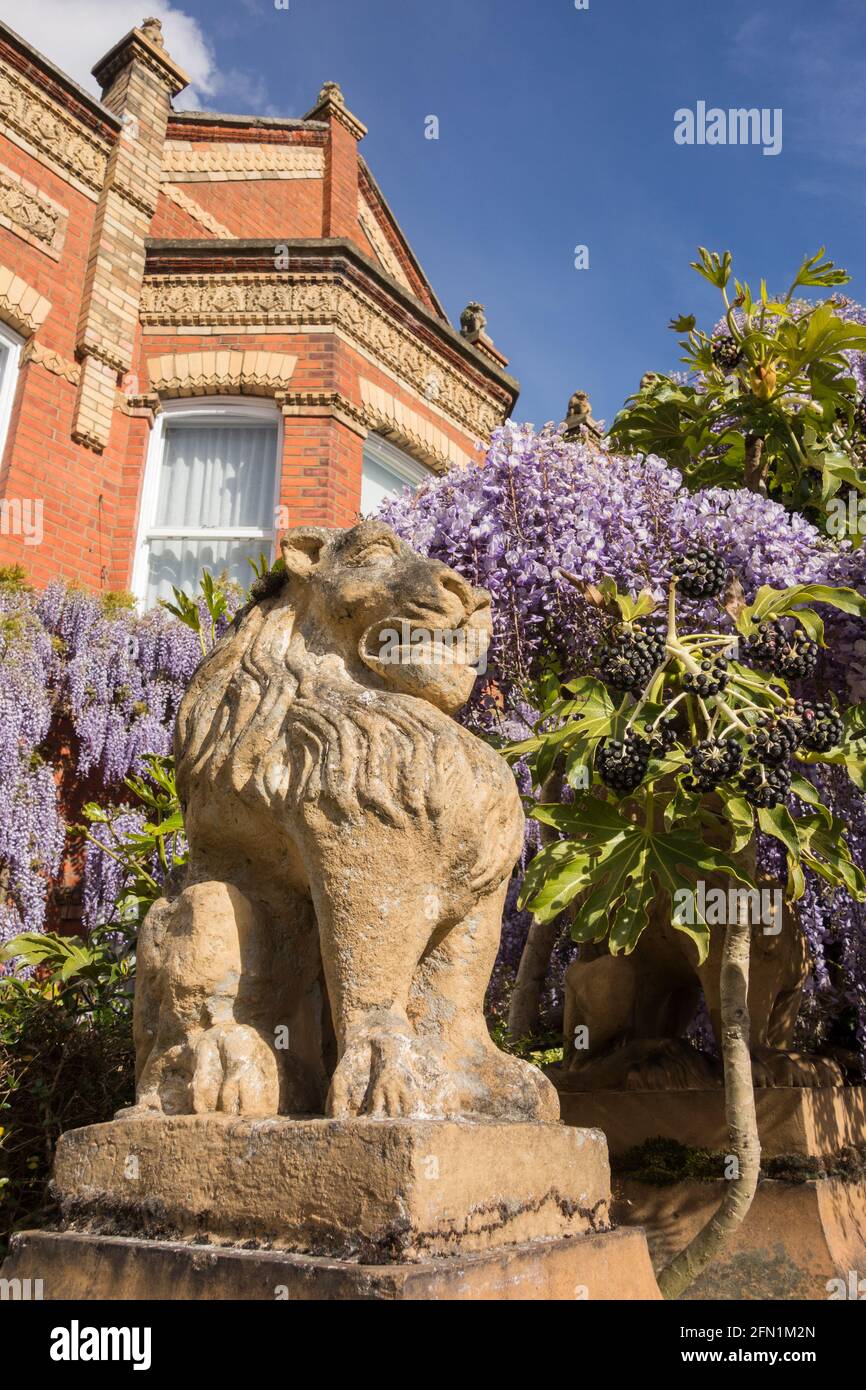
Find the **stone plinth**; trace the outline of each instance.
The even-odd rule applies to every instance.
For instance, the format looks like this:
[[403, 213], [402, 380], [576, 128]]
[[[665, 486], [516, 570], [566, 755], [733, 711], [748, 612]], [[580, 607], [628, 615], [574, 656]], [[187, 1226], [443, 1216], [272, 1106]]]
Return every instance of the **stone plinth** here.
[[[675, 1140], [685, 1145], [726, 1151], [729, 1143], [724, 1110], [724, 1091], [721, 1087], [702, 1090], [569, 1091], [567, 1077], [548, 1072], [560, 1092], [562, 1119], [566, 1125], [599, 1127], [605, 1133], [610, 1153], [618, 1156], [656, 1136]], [[835, 1087], [815, 1088], [781, 1087], [756, 1089], [755, 1098], [762, 1153], [765, 1159], [790, 1156], [821, 1158], [838, 1152], [842, 1147], [863, 1145], [866, 1140], [866, 1087]]]
[[275, 1251], [215, 1248], [204, 1245], [69, 1233], [27, 1232], [13, 1238], [11, 1253], [3, 1267], [4, 1278], [43, 1278], [44, 1299], [178, 1301], [195, 1300], [534, 1301], [659, 1300], [644, 1233], [626, 1229], [560, 1239], [540, 1239], [478, 1253], [435, 1258], [418, 1262], [374, 1265]]
[[208, 1115], [124, 1119], [66, 1133], [58, 1143], [54, 1179], [64, 1230], [18, 1236], [4, 1272], [6, 1278], [42, 1278], [49, 1298], [168, 1298], [581, 1299], [658, 1297], [643, 1233], [612, 1231], [609, 1214], [610, 1179], [605, 1138], [600, 1132], [546, 1123], [406, 1120], [248, 1119]]
[[255, 1239], [306, 1254], [380, 1261], [473, 1251], [543, 1237], [562, 1237], [607, 1229], [610, 1182], [606, 1143], [601, 1133], [556, 1124], [394, 1120], [271, 1119], [256, 1121], [210, 1115], [128, 1119], [67, 1132], [58, 1143], [53, 1182], [67, 1223], [106, 1234], [223, 1241]]
[[[856, 1272], [854, 1284], [866, 1274], [866, 1184], [832, 1179], [796, 1183], [762, 1179], [747, 1217], [709, 1269], [682, 1295], [686, 1299], [827, 1300], [830, 1296], [851, 1298], [852, 1272]], [[663, 1267], [705, 1223], [721, 1201], [723, 1182], [682, 1181], [668, 1186], [654, 1186], [629, 1178], [616, 1182], [615, 1219], [644, 1228], [656, 1271]]]

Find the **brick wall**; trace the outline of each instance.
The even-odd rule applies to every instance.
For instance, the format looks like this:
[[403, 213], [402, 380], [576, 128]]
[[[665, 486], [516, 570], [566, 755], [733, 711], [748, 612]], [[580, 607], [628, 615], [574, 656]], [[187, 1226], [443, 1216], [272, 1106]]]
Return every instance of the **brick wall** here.
[[[284, 430], [280, 502], [293, 523], [350, 524], [359, 510], [363, 437], [378, 429], [434, 469], [474, 457], [475, 442], [511, 411], [517, 387], [454, 334], [357, 147], [366, 132], [333, 84], [326, 84], [312, 110], [303, 119], [253, 119], [173, 113], [169, 104], [186, 79], [163, 48], [158, 25], [148, 24], [124, 37], [97, 66], [104, 102], [95, 102], [0, 25], [0, 316], [22, 334], [23, 348], [0, 473], [0, 498], [43, 499], [44, 543], [30, 547], [14, 534], [0, 534], [0, 564], [23, 563], [38, 584], [58, 574], [93, 588], [126, 588], [131, 579], [148, 442], [155, 415], [173, 394], [272, 394], [282, 406]], [[188, 363], [225, 349], [297, 360], [290, 379], [262, 386], [259, 380], [166, 383], [154, 392], [147, 364], [163, 354], [179, 354]], [[275, 282], [274, 249], [287, 241], [297, 262], [286, 279], [285, 313], [256, 307], [254, 287]], [[166, 281], [192, 307], [162, 326], [143, 312], [149, 295]], [[222, 295], [207, 313], [195, 306], [215, 269], [221, 271]], [[18, 278], [18, 307], [3, 300], [3, 266]], [[201, 244], [214, 244], [212, 265], [186, 253]], [[240, 312], [230, 291], [233, 281], [249, 300]], [[38, 305], [25, 322], [19, 306]], [[356, 246], [355, 260], [339, 248]]]

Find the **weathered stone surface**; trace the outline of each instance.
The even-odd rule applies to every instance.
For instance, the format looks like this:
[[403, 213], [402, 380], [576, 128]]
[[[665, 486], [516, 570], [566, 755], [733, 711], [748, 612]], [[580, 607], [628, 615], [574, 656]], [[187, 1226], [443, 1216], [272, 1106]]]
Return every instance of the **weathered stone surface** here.
[[481, 1253], [434, 1259], [421, 1263], [374, 1266], [281, 1252], [220, 1249], [208, 1246], [69, 1233], [27, 1232], [13, 1238], [12, 1252], [4, 1267], [5, 1278], [42, 1278], [45, 1299], [109, 1300], [124, 1299], [156, 1301], [189, 1300], [536, 1301], [659, 1300], [643, 1234], [631, 1229], [602, 1234], [538, 1240]]
[[522, 843], [524, 819], [513, 776], [500, 756], [450, 717], [470, 696], [490, 619], [489, 597], [440, 563], [416, 555], [381, 522], [364, 522], [344, 532], [315, 528], [291, 531], [283, 542], [284, 575], [271, 574], [195, 674], [179, 710], [176, 738], [178, 782], [191, 854], [183, 877], [150, 911], [139, 935], [134, 1022], [137, 1071], [136, 1103], [110, 1123], [69, 1132], [58, 1143], [54, 1174], [64, 1231], [20, 1238], [6, 1277], [41, 1263], [49, 1297], [272, 1297], [278, 1284], [293, 1298], [656, 1297], [643, 1235], [610, 1231], [608, 1150], [602, 1133], [560, 1125], [557, 1091], [538, 1069], [495, 1047], [483, 1017], [483, 1000], [498, 947], [506, 886]]
[[[866, 1270], [866, 1185], [829, 1179], [798, 1184], [763, 1179], [745, 1220], [713, 1264], [682, 1296], [686, 1299], [771, 1299], [788, 1300], [863, 1297], [866, 1285], [858, 1293], [858, 1282]], [[659, 1188], [629, 1178], [616, 1184], [615, 1216], [621, 1223], [644, 1227], [656, 1271], [686, 1244], [717, 1207], [721, 1198], [721, 1182], [682, 1182]]]
[[140, 933], [135, 1008], [138, 1113], [304, 1114], [434, 1117], [483, 1116], [506, 1120], [557, 1120], [557, 1095], [537, 1069], [495, 1047], [481, 1008], [498, 946], [506, 887], [522, 842], [524, 819], [513, 776], [501, 756], [451, 718], [471, 693], [491, 625], [489, 596], [437, 561], [418, 556], [384, 524], [370, 520], [345, 531], [314, 527], [289, 531], [281, 545], [286, 573], [260, 585], [258, 597], [202, 662], [181, 704], [176, 733], [178, 782], [191, 854], [184, 880], [152, 908]]
[[[570, 1075], [551, 1072], [559, 1085], [563, 1121], [569, 1125], [597, 1127], [605, 1132], [610, 1153], [619, 1155], [653, 1137], [673, 1139], [688, 1146], [727, 1151], [730, 1144], [724, 1111], [724, 1093], [718, 1089], [673, 1091], [581, 1091], [573, 1089]], [[866, 1132], [866, 1087], [836, 1087], [818, 1088], [781, 1087], [758, 1089], [755, 1100], [763, 1158], [831, 1156], [846, 1146], [862, 1146]]]
[[[564, 1065], [582, 1091], [697, 1090], [724, 1086], [720, 1060], [698, 1050], [683, 1038], [703, 996], [717, 1041], [720, 1036], [720, 985], [724, 930], [711, 930], [707, 960], [699, 963], [693, 941], [670, 922], [670, 905], [660, 896], [650, 911], [650, 924], [632, 954], [612, 956], [605, 946], [587, 945], [565, 973]], [[825, 1087], [843, 1084], [843, 1068], [832, 1058], [799, 1053], [793, 1044], [800, 999], [810, 971], [809, 951], [796, 908], [785, 902], [778, 885], [762, 877], [753, 866], [754, 879], [762, 886], [747, 903], [752, 924], [749, 981], [750, 1036], [755, 1087]], [[707, 896], [720, 891], [728, 913], [739, 909], [730, 905], [731, 880], [711, 873], [706, 882]]]
[[549, 1124], [388, 1120], [251, 1120], [217, 1116], [129, 1119], [67, 1132], [58, 1143], [54, 1179], [68, 1225], [110, 1234], [235, 1241], [253, 1239], [296, 1251], [378, 1263], [477, 1250], [538, 1238], [599, 1232], [608, 1228], [609, 1171], [605, 1139], [599, 1132]]

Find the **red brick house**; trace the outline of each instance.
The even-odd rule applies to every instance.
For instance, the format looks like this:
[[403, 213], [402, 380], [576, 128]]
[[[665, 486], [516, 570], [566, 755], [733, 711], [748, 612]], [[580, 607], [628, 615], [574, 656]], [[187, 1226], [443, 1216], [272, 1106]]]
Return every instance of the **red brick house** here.
[[146, 603], [195, 577], [204, 565], [249, 580], [248, 557], [270, 550], [281, 527], [308, 522], [348, 525], [383, 496], [475, 456], [475, 449], [513, 409], [518, 389], [476, 315], [468, 314], [462, 332], [454, 331], [357, 147], [366, 132], [331, 82], [302, 120], [173, 111], [171, 102], [188, 81], [165, 50], [158, 21], [147, 20], [120, 40], [93, 69], [103, 95], [96, 101], [4, 25], [0, 34], [0, 564], [22, 563], [38, 584], [58, 574], [96, 589], [132, 589]]

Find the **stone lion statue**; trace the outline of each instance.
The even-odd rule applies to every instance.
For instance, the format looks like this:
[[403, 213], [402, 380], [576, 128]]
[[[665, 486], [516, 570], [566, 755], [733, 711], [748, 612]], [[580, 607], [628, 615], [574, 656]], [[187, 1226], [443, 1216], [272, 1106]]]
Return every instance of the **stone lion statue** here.
[[461, 313], [460, 320], [460, 331], [463, 336], [470, 337], [483, 333], [487, 322], [483, 304], [476, 301], [470, 301]]
[[[670, 924], [669, 904], [658, 901], [650, 912], [650, 923], [632, 955], [611, 956], [605, 948], [582, 947], [580, 958], [569, 966], [565, 977], [564, 1066], [574, 1090], [696, 1089], [723, 1084], [720, 1061], [683, 1040], [683, 1034], [695, 1018], [702, 992], [715, 1040], [721, 1037], [721, 967], [724, 926], [711, 927], [709, 956], [699, 965], [693, 941]], [[844, 1083], [844, 1069], [835, 1059], [797, 1052], [793, 1042], [802, 994], [810, 973], [808, 945], [799, 920], [776, 883], [759, 878], [762, 911], [750, 913], [752, 943], [748, 995], [753, 1078], [755, 1086], [835, 1086]], [[734, 885], [722, 875], [708, 875], [708, 887], [726, 892]]]
[[513, 778], [500, 756], [452, 719], [474, 688], [476, 638], [490, 634], [490, 599], [449, 568], [415, 553], [381, 522], [365, 521], [347, 530], [296, 528], [282, 542], [285, 575], [269, 581], [202, 662], [181, 704], [176, 731], [177, 775], [191, 852], [183, 881], [152, 907], [141, 932], [134, 1020], [138, 1113], [300, 1114], [559, 1119], [555, 1091], [538, 1070], [494, 1047], [481, 1006], [497, 950], [505, 891], [522, 842], [524, 817]]

